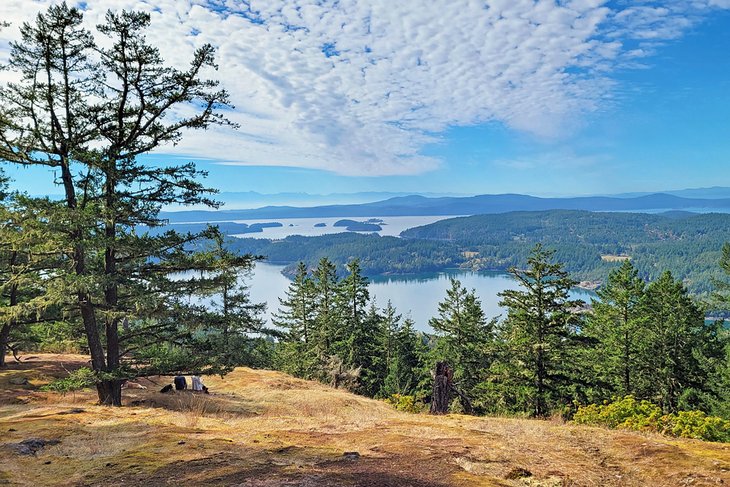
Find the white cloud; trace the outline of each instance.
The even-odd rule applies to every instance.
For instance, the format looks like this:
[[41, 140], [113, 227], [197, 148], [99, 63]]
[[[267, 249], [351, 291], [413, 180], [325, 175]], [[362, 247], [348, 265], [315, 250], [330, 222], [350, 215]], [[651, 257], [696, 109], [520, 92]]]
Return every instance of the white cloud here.
[[[679, 37], [705, 9], [729, 6], [727, 0], [631, 2], [623, 10], [612, 10], [604, 0], [553, 1], [549, 0], [433, 0], [429, 2], [274, 0], [91, 0], [85, 1], [89, 25], [100, 22], [106, 9], [132, 8], [151, 11], [153, 25], [149, 36], [168, 61], [182, 66], [196, 46], [209, 42], [218, 47], [219, 78], [237, 106], [229, 118], [241, 124], [241, 130], [218, 129], [187, 135], [180, 145], [165, 151], [220, 160], [230, 164], [284, 165], [321, 168], [344, 174], [408, 174], [433, 169], [440, 161], [420, 154], [425, 144], [439, 141], [439, 134], [449, 127], [496, 121], [541, 138], [565, 135], [588, 113], [601, 109], [614, 90], [611, 72], [653, 52], [659, 43]], [[4, 0], [0, 4], [0, 17], [16, 24], [1, 34], [7, 38], [16, 28], [49, 1]], [[6, 45], [0, 55], [7, 56]]]

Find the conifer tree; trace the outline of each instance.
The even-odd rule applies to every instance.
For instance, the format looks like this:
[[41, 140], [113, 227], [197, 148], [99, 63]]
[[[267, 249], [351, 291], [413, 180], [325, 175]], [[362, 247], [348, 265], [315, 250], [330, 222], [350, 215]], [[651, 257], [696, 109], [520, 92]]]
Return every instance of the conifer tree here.
[[563, 265], [552, 261], [554, 251], [544, 249], [541, 244], [537, 244], [529, 256], [526, 269], [511, 268], [509, 272], [518, 282], [520, 289], [504, 291], [498, 294], [502, 299], [499, 305], [508, 309], [508, 315], [500, 330], [501, 338], [506, 348], [506, 380], [516, 393], [513, 406], [539, 417], [547, 416], [552, 409], [570, 402], [567, 389], [572, 383], [572, 351], [576, 338], [576, 332], [581, 320], [576, 310], [584, 303], [569, 298], [569, 290], [576, 284], [563, 269]]
[[233, 366], [266, 366], [271, 364], [261, 362], [257, 348], [265, 338], [279, 335], [273, 330], [265, 327], [265, 321], [261, 316], [266, 308], [266, 303], [252, 303], [248, 287], [244, 281], [252, 272], [256, 258], [250, 255], [238, 255], [226, 250], [223, 235], [217, 235], [212, 240], [211, 264], [212, 270], [207, 273], [206, 277], [210, 282], [208, 293], [212, 299], [205, 306], [206, 319], [202, 320], [207, 337], [215, 342], [212, 347], [221, 358], [221, 362]]
[[[336, 304], [338, 311], [339, 324], [333, 337], [334, 352], [342, 356], [348, 364], [353, 365], [359, 360], [354, 356], [359, 353], [357, 347], [364, 340], [370, 340], [369, 329], [373, 324], [364, 325], [365, 318], [368, 313], [368, 306], [370, 298], [367, 278], [362, 275], [358, 259], [353, 259], [346, 267], [348, 274], [339, 281], [337, 288]], [[375, 319], [375, 324], [380, 320]]]
[[610, 273], [606, 282], [597, 292], [598, 298], [593, 300], [592, 305], [593, 311], [586, 321], [584, 332], [586, 336], [595, 339], [596, 345], [588, 354], [586, 367], [590, 367], [608, 387], [610, 393], [621, 396], [632, 395], [643, 396], [647, 388], [653, 385], [644, 381], [642, 366], [648, 348], [646, 323], [641, 312], [641, 304], [643, 299], [645, 284], [638, 276], [637, 270], [628, 259], [621, 266]]
[[206, 45], [195, 51], [188, 71], [166, 66], [157, 49], [146, 41], [144, 34], [150, 22], [149, 14], [129, 11], [109, 12], [96, 32], [107, 39], [102, 44], [82, 26], [83, 12], [62, 2], [39, 14], [34, 22], [21, 26], [22, 41], [12, 44], [8, 68], [20, 76], [20, 81], [0, 87], [0, 160], [27, 166], [53, 167], [64, 194], [63, 199], [46, 201], [46, 231], [57, 242], [66, 262], [58, 267], [48, 293], [83, 324], [101, 404], [121, 405], [121, 383], [128, 377], [212, 366], [201, 358], [212, 356], [200, 350], [201, 342], [190, 342], [191, 333], [179, 328], [186, 323], [186, 307], [175, 290], [196, 284], [171, 278], [171, 273], [207, 267], [209, 260], [192, 251], [190, 244], [200, 237], [213, 237], [214, 231], [199, 235], [179, 235], [172, 231], [153, 236], [144, 229], [164, 225], [158, 214], [164, 204], [214, 204], [207, 189], [197, 181], [204, 175], [193, 164], [159, 167], [140, 162], [138, 156], [179, 140], [185, 129], [202, 129], [225, 121], [216, 110], [227, 103], [227, 92], [218, 89], [215, 81], [202, 78], [202, 71], [214, 67], [212, 46]]
[[[389, 332], [390, 342], [387, 364], [387, 372], [384, 380], [382, 395], [388, 397], [394, 394], [411, 395], [416, 393], [421, 378], [421, 373], [424, 367], [424, 361], [426, 353], [426, 349], [421, 338], [415, 331], [413, 321], [409, 318], [405, 319], [401, 325], [399, 315], [393, 320], [383, 320]], [[384, 309], [384, 316], [387, 317], [391, 308], [390, 304]]]
[[326, 374], [322, 375], [322, 370], [330, 361], [330, 357], [335, 355], [335, 344], [343, 340], [344, 336], [340, 324], [337, 303], [338, 279], [335, 265], [326, 258], [322, 258], [313, 272], [313, 280], [316, 299], [316, 317], [312, 333], [314, 358], [320, 371], [320, 379], [327, 380]]
[[383, 316], [374, 304], [371, 304], [360, 319], [350, 328], [350, 334], [347, 341], [346, 362], [350, 368], [359, 370], [358, 381], [356, 392], [367, 396], [374, 397], [381, 391], [387, 370], [386, 359], [384, 355], [382, 336], [382, 328]]
[[452, 278], [446, 297], [438, 306], [438, 317], [433, 318], [428, 322], [434, 330], [441, 334], [439, 342], [441, 359], [447, 360], [454, 370], [454, 383], [473, 401], [475, 388], [484, 379], [486, 370], [492, 358], [490, 349], [494, 321], [488, 321], [485, 317], [481, 304], [474, 290], [468, 291], [462, 286], [460, 281]]
[[725, 350], [728, 343], [726, 334], [719, 323], [705, 324], [704, 310], [694, 302], [681, 282], [674, 279], [671, 273], [666, 271], [656, 280], [648, 285], [642, 305], [642, 312], [647, 322], [649, 347], [646, 355], [645, 372], [652, 386], [652, 400], [660, 405], [665, 412], [675, 412], [681, 409], [705, 409], [714, 393], [710, 379], [711, 375], [726, 358]]
[[293, 282], [289, 286], [284, 298], [279, 298], [280, 306], [278, 312], [274, 315], [273, 324], [285, 330], [279, 349], [279, 358], [280, 368], [286, 372], [298, 377], [311, 378], [313, 373], [312, 368], [314, 364], [315, 324], [317, 320], [317, 306], [315, 285], [304, 262], [299, 262]]

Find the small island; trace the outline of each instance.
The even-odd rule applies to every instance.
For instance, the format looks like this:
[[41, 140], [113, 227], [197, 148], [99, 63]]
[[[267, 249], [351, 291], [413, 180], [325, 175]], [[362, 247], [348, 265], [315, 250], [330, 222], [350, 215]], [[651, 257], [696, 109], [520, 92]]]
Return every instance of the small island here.
[[313, 224], [315, 228], [319, 228], [326, 227], [327, 225], [326, 223], [320, 222], [320, 223]]
[[335, 227], [345, 227], [347, 231], [362, 232], [377, 232], [382, 230], [381, 226], [377, 224], [366, 222], [359, 222], [354, 220], [345, 219], [339, 220], [332, 225]]
[[250, 232], [263, 232], [263, 228], [270, 228], [283, 227], [283, 224], [279, 222], [265, 222], [263, 223], [256, 223], [252, 224], [248, 227]]

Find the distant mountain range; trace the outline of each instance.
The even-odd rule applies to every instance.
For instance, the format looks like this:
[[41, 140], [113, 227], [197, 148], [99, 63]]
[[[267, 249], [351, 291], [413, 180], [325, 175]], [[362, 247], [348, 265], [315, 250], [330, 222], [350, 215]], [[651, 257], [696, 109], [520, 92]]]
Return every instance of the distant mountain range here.
[[467, 197], [427, 197], [420, 195], [401, 196], [374, 202], [355, 204], [326, 205], [309, 207], [281, 206], [266, 206], [254, 209], [207, 211], [195, 210], [163, 213], [162, 217], [174, 222], [194, 222], [225, 221], [249, 219], [263, 219], [321, 217], [408, 216], [443, 215], [469, 215], [503, 213], [513, 211], [535, 211], [561, 209], [566, 210], [656, 212], [684, 210], [717, 211], [730, 211], [730, 198], [691, 198], [662, 193], [637, 196], [597, 196], [562, 198], [545, 198], [516, 194], [483, 195]]

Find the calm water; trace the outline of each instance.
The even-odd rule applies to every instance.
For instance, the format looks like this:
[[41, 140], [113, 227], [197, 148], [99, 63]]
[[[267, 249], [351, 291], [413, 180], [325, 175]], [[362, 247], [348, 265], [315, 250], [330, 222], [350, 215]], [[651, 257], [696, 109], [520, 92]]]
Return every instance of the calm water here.
[[[337, 220], [348, 219], [358, 221], [364, 221], [374, 217], [383, 220], [382, 229], [378, 234], [385, 236], [397, 236], [405, 229], [428, 224], [455, 216], [400, 216], [382, 217], [374, 216], [372, 217], [342, 217], [320, 218], [296, 218], [235, 220], [236, 223], [244, 223], [248, 224], [268, 222], [277, 222], [282, 223], [283, 227], [264, 228], [263, 232], [235, 235], [245, 238], [259, 238], [282, 239], [290, 235], [316, 236], [343, 232], [347, 230], [343, 227], [332, 227]], [[325, 227], [314, 227], [319, 223], [326, 223]]]
[[[376, 278], [371, 280], [370, 288], [371, 298], [376, 300], [379, 307], [383, 307], [389, 299], [403, 316], [409, 316], [415, 321], [417, 330], [430, 331], [428, 320], [437, 314], [438, 302], [444, 299], [452, 277], [458, 278], [467, 289], [475, 289], [487, 316], [492, 318], [505, 312], [497, 304], [499, 300], [497, 293], [506, 289], [514, 289], [519, 286], [505, 273], [480, 273], [461, 271], [454, 271], [421, 275], [412, 277]], [[278, 298], [283, 297], [291, 281], [280, 273], [284, 266], [258, 263], [253, 274], [248, 280], [253, 302], [267, 302], [267, 319], [279, 308]], [[572, 297], [589, 301], [593, 294], [587, 291], [575, 290]]]

